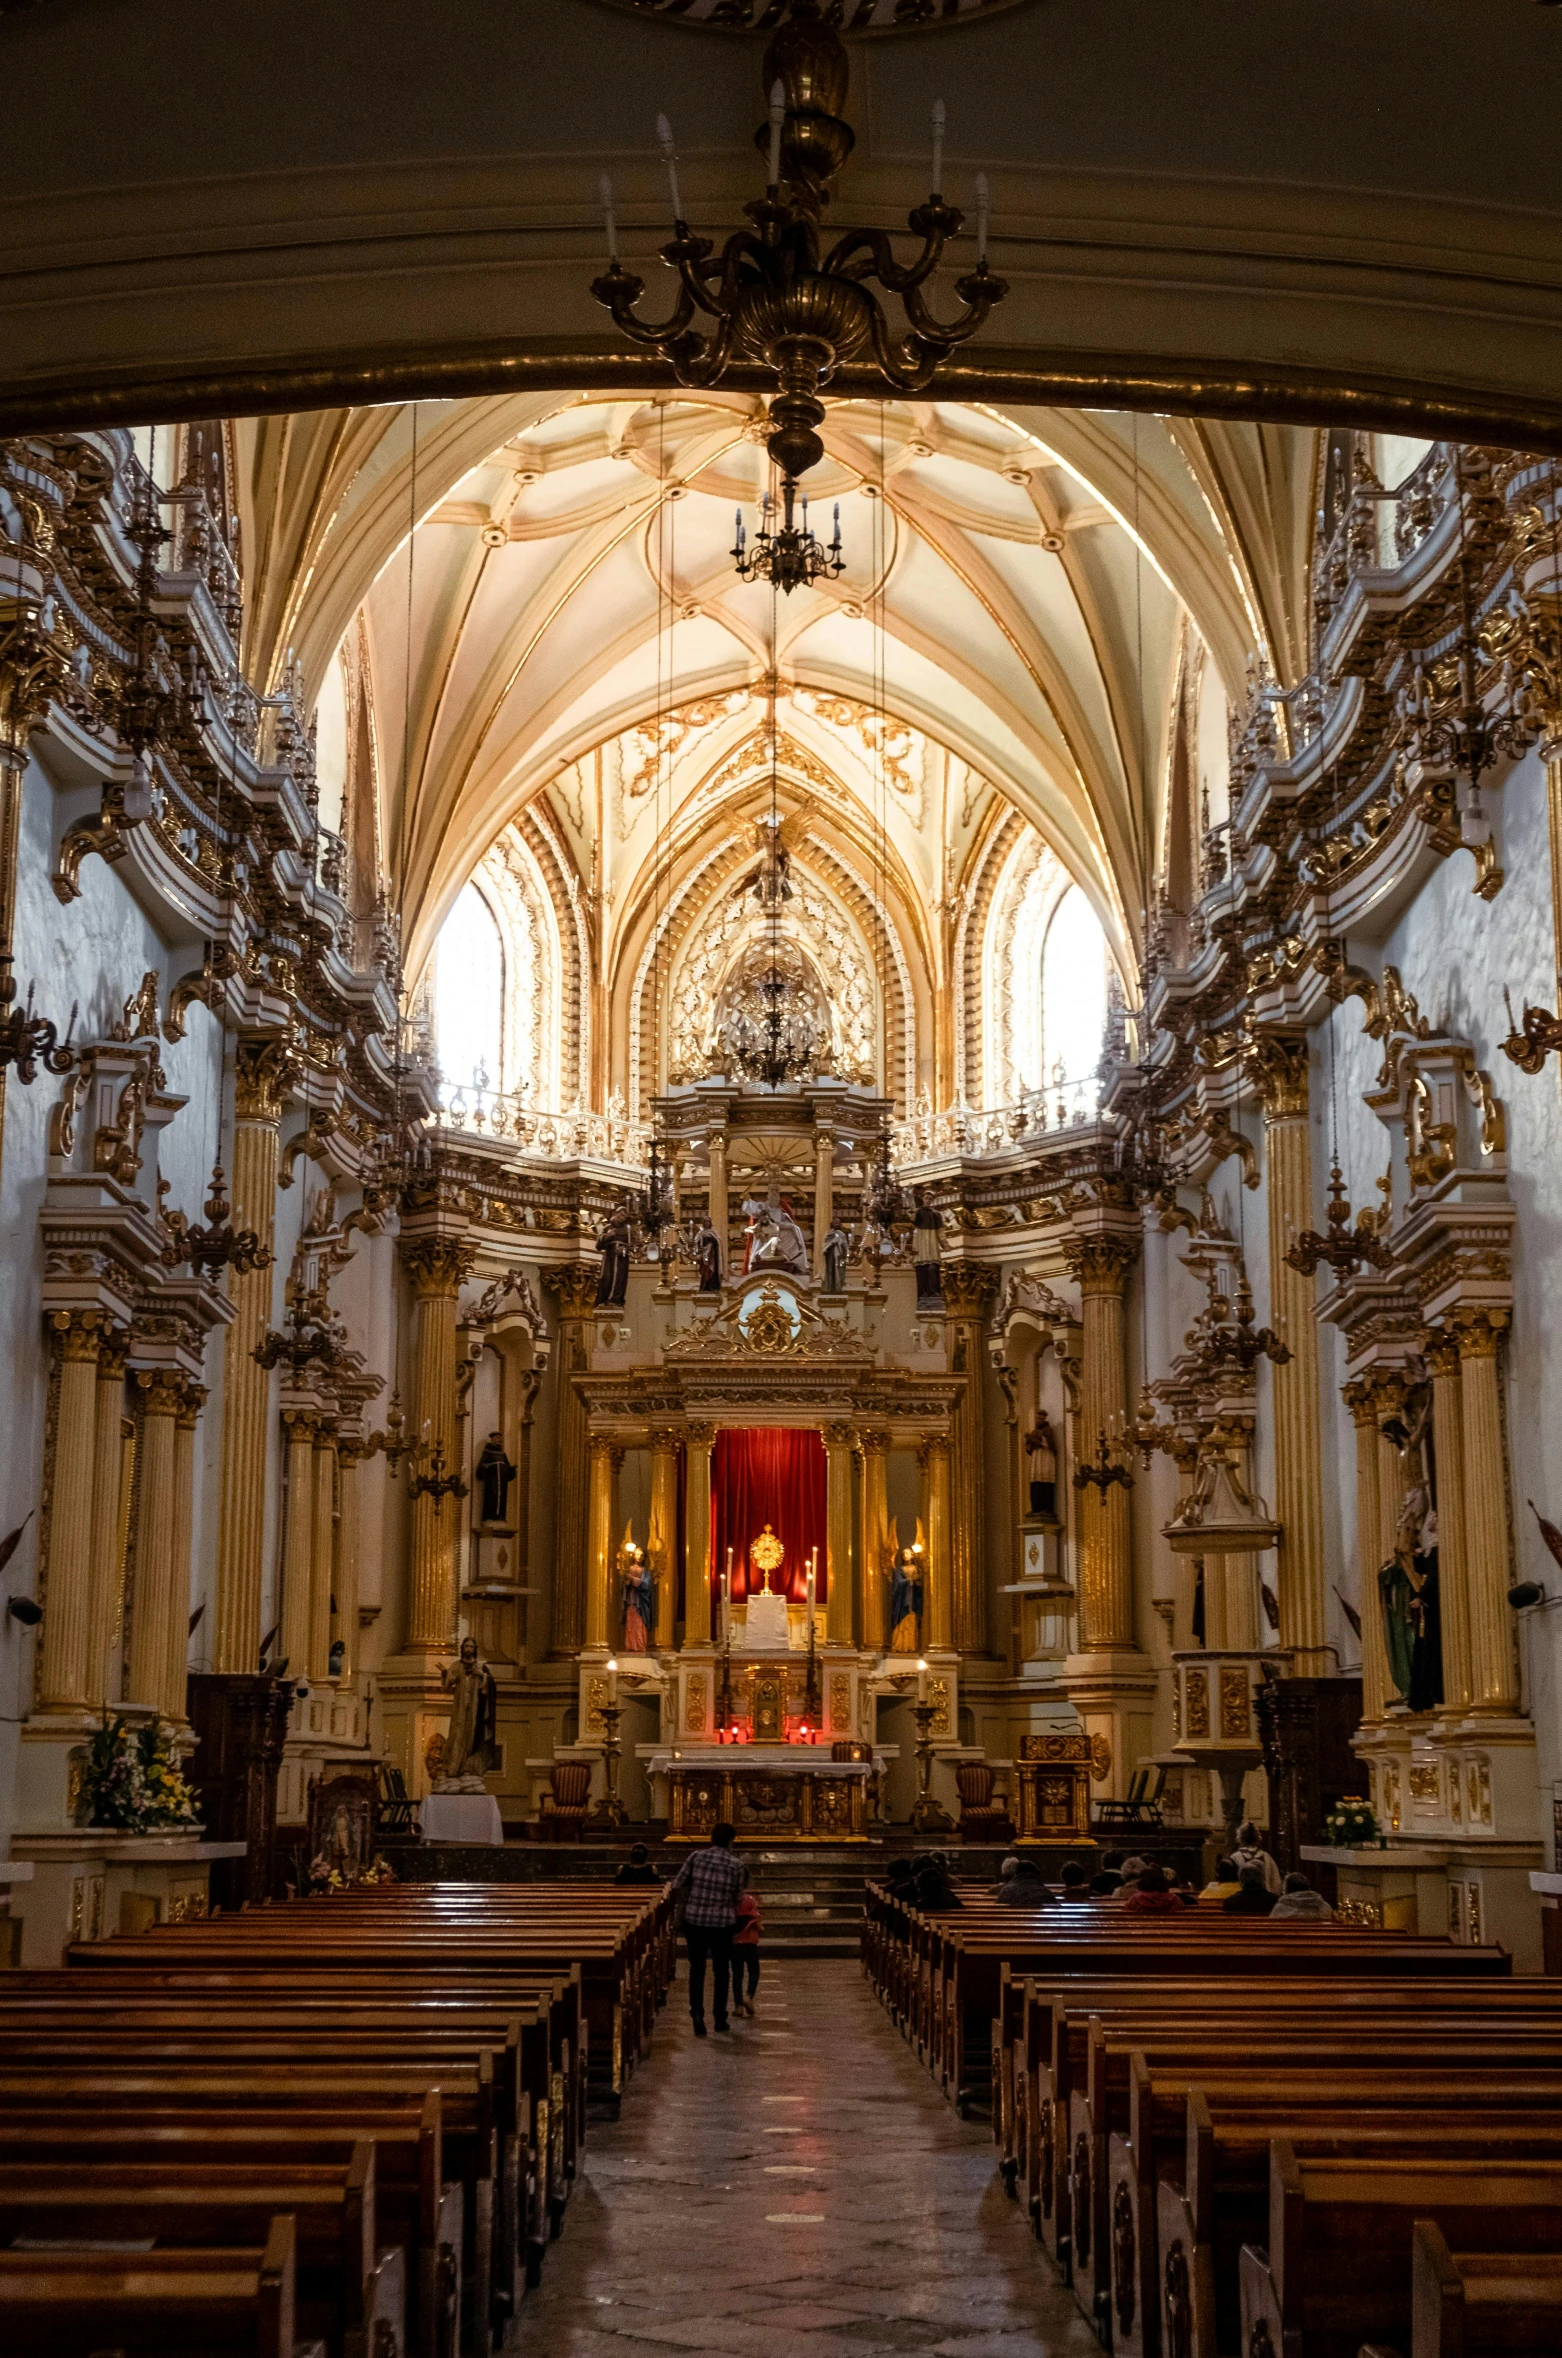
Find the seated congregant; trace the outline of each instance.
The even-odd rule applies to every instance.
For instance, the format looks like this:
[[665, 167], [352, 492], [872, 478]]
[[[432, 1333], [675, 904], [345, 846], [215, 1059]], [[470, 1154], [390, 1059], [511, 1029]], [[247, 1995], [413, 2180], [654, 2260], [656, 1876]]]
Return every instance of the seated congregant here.
[[1088, 1900], [1092, 1895], [1091, 1888], [1083, 1867], [1076, 1862], [1068, 1861], [1061, 1871], [1061, 1897], [1064, 1902], [1080, 1902]]
[[1007, 1857], [1002, 1864], [997, 1898], [1000, 1904], [1020, 1908], [1034, 1908], [1052, 1904], [1053, 1896], [1042, 1877], [1039, 1863], [1032, 1855], [1020, 1854]]
[[1238, 1915], [1270, 1916], [1276, 1904], [1276, 1896], [1266, 1888], [1263, 1872], [1259, 1866], [1250, 1865], [1239, 1868], [1239, 1887], [1236, 1893], [1223, 1902], [1223, 1912]]
[[1256, 1866], [1261, 1870], [1266, 1890], [1277, 1897], [1282, 1889], [1282, 1875], [1277, 1862], [1261, 1842], [1256, 1824], [1249, 1820], [1240, 1827], [1237, 1845], [1232, 1854], [1233, 1862], [1239, 1873], [1247, 1866]]
[[1240, 1890], [1238, 1871], [1230, 1857], [1223, 1857], [1217, 1860], [1212, 1878], [1198, 1894], [1198, 1903], [1207, 1906], [1222, 1906]]
[[1122, 1889], [1123, 1877], [1116, 1868], [1103, 1867], [1091, 1880], [1090, 1889], [1092, 1897], [1106, 1899], [1116, 1898]]
[[1275, 1902], [1272, 1912], [1275, 1919], [1300, 1920], [1331, 1920], [1335, 1912], [1332, 1906], [1312, 1888], [1305, 1874], [1292, 1872], [1285, 1876], [1283, 1893]]
[[1145, 1864], [1138, 1876], [1136, 1887], [1128, 1893], [1124, 1903], [1125, 1912], [1181, 1913], [1182, 1904], [1165, 1870], [1155, 1863]]
[[617, 1886], [659, 1886], [663, 1879], [660, 1871], [650, 1860], [647, 1845], [641, 1840], [632, 1845], [628, 1860], [620, 1864], [614, 1879]]

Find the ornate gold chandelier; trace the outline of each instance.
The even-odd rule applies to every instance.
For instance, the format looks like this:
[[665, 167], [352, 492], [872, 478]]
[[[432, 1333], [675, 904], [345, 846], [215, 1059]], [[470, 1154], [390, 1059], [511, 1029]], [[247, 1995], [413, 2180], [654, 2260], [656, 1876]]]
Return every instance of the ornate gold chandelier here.
[[[986, 181], [978, 179], [976, 266], [955, 282], [962, 309], [952, 321], [938, 319], [923, 294], [966, 216], [941, 194], [943, 106], [934, 110], [932, 192], [908, 217], [922, 250], [909, 265], [900, 265], [885, 231], [849, 228], [823, 251], [820, 224], [855, 138], [842, 113], [850, 81], [846, 46], [815, 0], [796, 0], [766, 50], [763, 71], [771, 105], [755, 144], [768, 144], [767, 190], [745, 208], [749, 227], [733, 232], [721, 246], [692, 230], [685, 216], [673, 133], [664, 116], [657, 125], [670, 185], [674, 233], [660, 257], [680, 280], [678, 300], [666, 319], [653, 323], [636, 316], [645, 282], [620, 262], [611, 184], [602, 180], [610, 263], [590, 289], [628, 338], [661, 354], [685, 387], [712, 388], [737, 364], [760, 365], [775, 376], [766, 447], [788, 487], [823, 458], [821, 390], [844, 364], [871, 355], [886, 386], [900, 393], [924, 390], [950, 352], [977, 332], [1009, 288], [988, 265]], [[906, 328], [896, 335], [873, 285], [901, 303]]]

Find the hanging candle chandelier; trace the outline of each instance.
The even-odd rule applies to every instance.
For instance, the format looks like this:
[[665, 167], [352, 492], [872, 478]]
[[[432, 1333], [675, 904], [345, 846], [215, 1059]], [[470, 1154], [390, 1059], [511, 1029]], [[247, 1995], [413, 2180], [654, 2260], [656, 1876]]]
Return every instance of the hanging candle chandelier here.
[[[645, 282], [620, 261], [611, 182], [601, 181], [609, 263], [590, 288], [627, 338], [658, 353], [685, 387], [713, 388], [735, 367], [761, 368], [774, 383], [766, 443], [783, 483], [788, 532], [792, 488], [823, 457], [821, 389], [848, 363], [869, 361], [882, 385], [898, 393], [922, 392], [951, 353], [976, 333], [1009, 289], [987, 264], [987, 183], [977, 178], [976, 266], [954, 282], [961, 309], [948, 321], [930, 311], [924, 294], [966, 218], [942, 193], [943, 105], [934, 107], [932, 192], [909, 216], [908, 228], [922, 243], [913, 261], [901, 265], [884, 230], [846, 228], [825, 251], [820, 225], [855, 138], [843, 115], [850, 80], [846, 47], [816, 0], [797, 0], [767, 47], [763, 70], [770, 111], [755, 140], [769, 152], [766, 191], [745, 208], [748, 224], [720, 244], [693, 231], [685, 215], [674, 135], [665, 115], [656, 127], [668, 174], [674, 234], [659, 255], [680, 280], [677, 300], [667, 317], [653, 323], [637, 315]], [[875, 288], [900, 302], [905, 324], [893, 327]]]
[[808, 524], [808, 499], [801, 497], [801, 524], [793, 523], [797, 487], [790, 478], [783, 485], [779, 523], [776, 519], [776, 504], [767, 492], [761, 505], [759, 529], [750, 548], [740, 509], [737, 513], [735, 542], [731, 552], [739, 578], [745, 582], [764, 581], [788, 596], [795, 588], [811, 586], [822, 578], [836, 578], [846, 569], [841, 537], [839, 504], [835, 504], [833, 537], [828, 546], [819, 542]]

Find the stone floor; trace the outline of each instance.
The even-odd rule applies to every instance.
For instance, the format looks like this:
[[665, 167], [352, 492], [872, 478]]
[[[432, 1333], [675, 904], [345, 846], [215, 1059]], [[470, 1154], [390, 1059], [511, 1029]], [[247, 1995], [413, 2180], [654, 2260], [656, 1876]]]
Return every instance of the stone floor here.
[[511, 2331], [508, 2350], [548, 2358], [648, 2358], [651, 2352], [712, 2351], [764, 2358], [825, 2358], [825, 2353], [933, 2353], [935, 2358], [1098, 2358], [1098, 2347], [1001, 2184], [985, 2122], [961, 2123], [873, 2000], [855, 1962], [785, 1960], [766, 1966], [755, 2017], [697, 2043], [690, 2031], [683, 1980], [670, 1995], [649, 2060], [630, 2085], [618, 2124], [594, 2124], [563, 2234]]

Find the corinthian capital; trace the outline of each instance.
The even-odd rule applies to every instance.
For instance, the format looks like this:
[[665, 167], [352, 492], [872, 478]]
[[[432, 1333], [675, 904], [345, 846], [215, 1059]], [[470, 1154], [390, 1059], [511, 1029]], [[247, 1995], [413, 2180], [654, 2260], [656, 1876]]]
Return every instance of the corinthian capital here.
[[1064, 1238], [1062, 1244], [1066, 1265], [1085, 1294], [1121, 1292], [1138, 1251], [1138, 1239], [1132, 1234], [1117, 1230], [1103, 1230], [1082, 1235], [1076, 1234]]
[[557, 1300], [561, 1317], [579, 1317], [588, 1316], [595, 1306], [600, 1279], [600, 1266], [595, 1263], [573, 1263], [543, 1272], [543, 1282]]
[[238, 1040], [235, 1056], [235, 1107], [237, 1119], [255, 1121], [279, 1121], [287, 1093], [297, 1074], [298, 1060], [286, 1041], [273, 1037], [249, 1037]]
[[42, 626], [40, 601], [26, 595], [0, 594], [0, 755], [21, 755], [34, 728], [40, 723], [69, 676], [65, 659]]
[[420, 1297], [453, 1297], [475, 1262], [477, 1248], [465, 1239], [445, 1234], [403, 1237], [400, 1246], [401, 1261]]
[[1309, 1079], [1308, 1041], [1304, 1033], [1282, 1033], [1265, 1029], [1252, 1032], [1246, 1057], [1267, 1117], [1272, 1120], [1306, 1115], [1308, 1109]]
[[981, 1317], [999, 1290], [997, 1273], [983, 1265], [946, 1260], [941, 1265], [941, 1283], [946, 1310], [952, 1317]]

